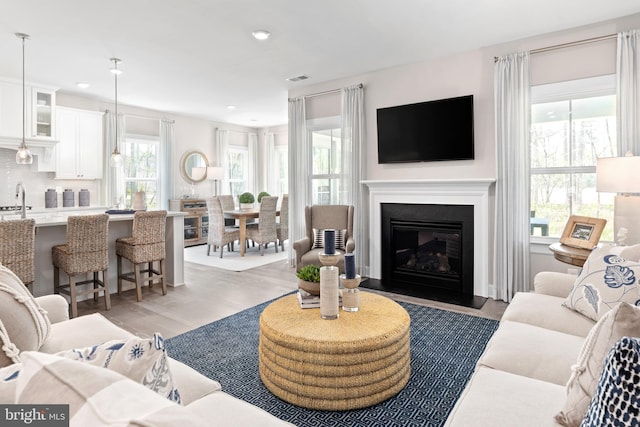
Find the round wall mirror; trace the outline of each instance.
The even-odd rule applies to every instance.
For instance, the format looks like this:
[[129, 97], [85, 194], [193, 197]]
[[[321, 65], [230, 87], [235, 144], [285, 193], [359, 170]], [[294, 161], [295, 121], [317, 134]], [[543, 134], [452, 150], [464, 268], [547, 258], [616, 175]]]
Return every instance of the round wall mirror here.
[[207, 157], [204, 153], [197, 151], [192, 151], [184, 154], [181, 161], [181, 172], [184, 179], [190, 183], [198, 183], [204, 181], [206, 178], [206, 174], [208, 163]]

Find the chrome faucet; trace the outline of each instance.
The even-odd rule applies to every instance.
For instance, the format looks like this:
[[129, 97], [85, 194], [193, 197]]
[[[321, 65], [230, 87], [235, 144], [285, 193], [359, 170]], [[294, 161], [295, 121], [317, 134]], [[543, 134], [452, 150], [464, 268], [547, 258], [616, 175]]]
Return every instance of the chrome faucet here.
[[16, 187], [16, 199], [20, 197], [20, 193], [22, 196], [21, 216], [22, 220], [26, 218], [26, 204], [25, 206], [26, 190], [24, 185], [22, 182], [18, 182], [17, 186]]

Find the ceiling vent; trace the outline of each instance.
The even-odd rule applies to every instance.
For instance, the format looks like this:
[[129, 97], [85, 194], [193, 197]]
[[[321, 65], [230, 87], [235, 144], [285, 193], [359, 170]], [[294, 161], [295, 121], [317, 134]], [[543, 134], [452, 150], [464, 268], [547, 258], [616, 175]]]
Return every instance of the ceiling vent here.
[[296, 82], [304, 80], [311, 78], [310, 77], [306, 75], [302, 75], [298, 76], [292, 77], [285, 79], [288, 81], [292, 82]]

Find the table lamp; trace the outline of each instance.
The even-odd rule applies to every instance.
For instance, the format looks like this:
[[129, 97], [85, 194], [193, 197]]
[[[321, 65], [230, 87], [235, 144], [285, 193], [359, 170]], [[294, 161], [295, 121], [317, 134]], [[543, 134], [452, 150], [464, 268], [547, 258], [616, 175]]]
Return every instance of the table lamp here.
[[214, 181], [214, 196], [217, 196], [217, 182], [222, 180], [224, 177], [224, 169], [221, 167], [207, 167], [207, 179], [210, 180]]
[[618, 193], [614, 200], [614, 237], [617, 243], [623, 245], [629, 245], [640, 243], [640, 227], [638, 221], [640, 214], [640, 197], [632, 193], [640, 193], [640, 156], [634, 156], [630, 151], [624, 157], [597, 158], [596, 173], [596, 191]]

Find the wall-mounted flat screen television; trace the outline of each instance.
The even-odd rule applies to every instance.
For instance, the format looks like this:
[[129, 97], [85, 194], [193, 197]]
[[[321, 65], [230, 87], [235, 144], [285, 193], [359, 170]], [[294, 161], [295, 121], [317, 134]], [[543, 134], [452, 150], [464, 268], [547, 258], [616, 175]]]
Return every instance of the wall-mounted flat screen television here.
[[377, 109], [378, 163], [420, 162], [474, 159], [474, 128], [473, 95], [458, 97]]

